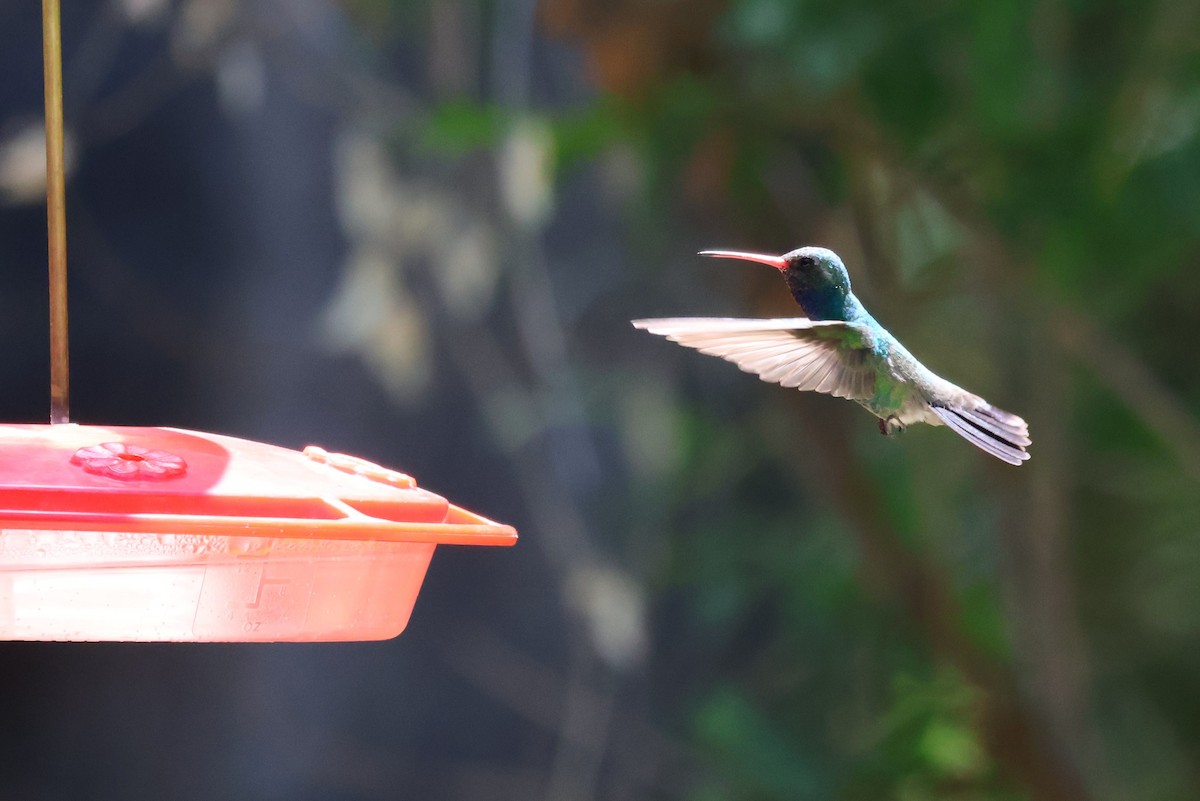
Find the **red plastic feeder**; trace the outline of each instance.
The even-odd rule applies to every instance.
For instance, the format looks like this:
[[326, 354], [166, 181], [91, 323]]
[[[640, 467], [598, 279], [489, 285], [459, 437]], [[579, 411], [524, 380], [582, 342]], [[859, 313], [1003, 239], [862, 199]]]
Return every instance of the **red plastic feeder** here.
[[421, 488], [410, 477], [352, 457], [309, 447], [303, 452], [230, 437], [168, 428], [61, 425], [0, 425], [0, 640], [281, 641], [377, 640], [396, 636], [405, 628], [436, 545], [513, 545], [515, 529], [478, 517]]

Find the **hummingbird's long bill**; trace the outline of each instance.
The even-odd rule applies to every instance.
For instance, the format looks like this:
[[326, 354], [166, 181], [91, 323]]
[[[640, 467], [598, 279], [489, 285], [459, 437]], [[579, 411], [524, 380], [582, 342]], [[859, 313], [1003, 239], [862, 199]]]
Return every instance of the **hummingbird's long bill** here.
[[781, 271], [787, 269], [787, 263], [784, 257], [736, 251], [720, 250], [702, 250], [698, 255], [709, 257], [733, 259], [756, 262], [769, 265]]

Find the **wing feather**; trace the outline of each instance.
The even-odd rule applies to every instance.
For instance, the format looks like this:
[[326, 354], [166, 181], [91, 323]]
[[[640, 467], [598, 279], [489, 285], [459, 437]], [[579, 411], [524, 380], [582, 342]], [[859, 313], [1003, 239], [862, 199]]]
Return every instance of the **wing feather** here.
[[806, 391], [816, 391], [852, 399], [868, 400], [874, 394], [874, 375], [866, 357], [875, 343], [871, 331], [864, 326], [840, 321], [814, 321], [807, 318], [759, 319], [725, 318], [663, 318], [632, 321], [635, 327], [663, 336], [682, 345], [731, 361], [744, 371], [759, 375], [763, 380]]
[[787, 388], [794, 388], [803, 384], [807, 375], [812, 369], [814, 365], [820, 362], [820, 355], [815, 353], [799, 357], [792, 366], [792, 369], [779, 379], [778, 383]]

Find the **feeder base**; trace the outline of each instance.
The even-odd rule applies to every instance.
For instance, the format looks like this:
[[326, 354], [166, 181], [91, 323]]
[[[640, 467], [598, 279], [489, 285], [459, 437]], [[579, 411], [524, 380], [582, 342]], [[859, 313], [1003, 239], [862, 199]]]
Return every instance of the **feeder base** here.
[[397, 636], [406, 626], [436, 545], [424, 543], [211, 536], [83, 531], [72, 531], [0, 530], [0, 640], [138, 641], [335, 641], [388, 639]]

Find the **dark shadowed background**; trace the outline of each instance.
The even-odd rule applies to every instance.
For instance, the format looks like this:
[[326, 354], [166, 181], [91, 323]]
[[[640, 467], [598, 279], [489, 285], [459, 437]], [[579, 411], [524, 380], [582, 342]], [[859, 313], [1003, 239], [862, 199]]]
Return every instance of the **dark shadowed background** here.
[[[1195, 340], [1200, 292], [1200, 6], [1185, 0], [1026, 0], [892, 3], [881, 0], [427, 0], [73, 0], [64, 4], [73, 419], [79, 422], [169, 425], [352, 453], [415, 475], [421, 485], [521, 531], [516, 549], [438, 549], [407, 633], [388, 643], [319, 645], [0, 644], [0, 798], [10, 801], [73, 799], [755, 799], [1167, 800], [1200, 798], [1200, 372]], [[793, 314], [785, 289], [770, 269], [695, 258], [705, 246], [780, 252], [808, 243], [841, 252], [864, 302], [932, 368], [1030, 421], [1033, 459], [1019, 470], [990, 459], [944, 429], [920, 428], [888, 441], [852, 403], [782, 390], [628, 326], [634, 316]], [[0, 1], [0, 420], [41, 423], [49, 414], [39, 4]]]

